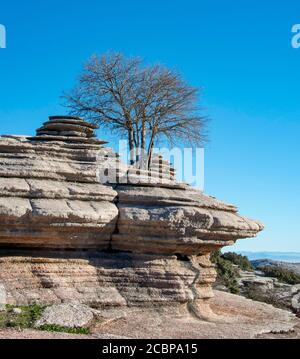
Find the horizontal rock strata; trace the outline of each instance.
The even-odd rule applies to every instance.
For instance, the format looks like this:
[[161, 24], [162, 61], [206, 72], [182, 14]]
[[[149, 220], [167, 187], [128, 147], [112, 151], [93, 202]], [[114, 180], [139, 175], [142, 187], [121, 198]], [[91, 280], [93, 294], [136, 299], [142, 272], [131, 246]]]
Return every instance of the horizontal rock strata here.
[[[103, 306], [167, 303], [185, 303], [196, 316], [204, 316], [209, 313], [208, 300], [212, 297], [211, 285], [215, 279], [215, 270], [208, 258], [211, 251], [233, 243], [240, 238], [252, 237], [263, 228], [261, 224], [239, 215], [236, 207], [221, 202], [177, 181], [175, 171], [169, 163], [160, 157], [154, 157], [148, 170], [125, 165], [110, 148], [101, 147], [105, 142], [95, 138], [95, 125], [87, 123], [77, 117], [55, 117], [49, 118], [33, 137], [17, 136], [0, 136], [0, 249], [0, 278], [8, 294], [9, 303], [21, 305], [36, 302], [49, 304], [74, 300], [87, 304]], [[70, 259], [65, 251], [63, 256], [53, 254], [49, 259], [48, 252], [53, 249], [82, 250], [92, 250], [92, 254], [80, 259], [74, 254]], [[8, 250], [28, 250], [20, 256], [3, 254]], [[33, 256], [35, 248], [42, 251], [39, 257]]]
[[[87, 253], [69, 252], [62, 253], [58, 252], [48, 252], [46, 257], [41, 253], [31, 252], [31, 256], [27, 257], [28, 252], [20, 252], [13, 255], [8, 253], [0, 258], [0, 282], [5, 284], [7, 303], [14, 305], [29, 305], [35, 303], [47, 305], [70, 301], [78, 302], [100, 308], [108, 306], [124, 306], [141, 305], [145, 306], [163, 304], [169, 305], [177, 303], [186, 304], [198, 299], [207, 300], [212, 296], [210, 284], [215, 278], [215, 272], [211, 265], [199, 266], [200, 260], [194, 263], [178, 260], [176, 256], [141, 255], [126, 253], [117, 253], [91, 252]], [[201, 272], [201, 277], [196, 273]]]
[[223, 246], [233, 244], [236, 239], [255, 236], [262, 228], [261, 224], [247, 219], [238, 215], [237, 210], [234, 206], [227, 205], [215, 199], [190, 188], [183, 189], [157, 188], [149, 188], [129, 186], [117, 186], [119, 215], [118, 226], [118, 233], [113, 235], [112, 244], [113, 248], [124, 250], [135, 248], [135, 252], [147, 252], [192, 255], [206, 254]]
[[[59, 141], [50, 142], [46, 141], [38, 141], [37, 137], [31, 140], [21, 137], [10, 138], [6, 137], [0, 139], [0, 246], [6, 246], [36, 248], [94, 248], [105, 249], [109, 247], [111, 236], [115, 229], [118, 216], [118, 210], [114, 202], [117, 194], [110, 186], [101, 184], [98, 180], [97, 161], [106, 155], [105, 150], [99, 156], [100, 146], [95, 146], [93, 138], [88, 138], [77, 144], [73, 143], [72, 138], [65, 142], [62, 135]], [[73, 121], [93, 132], [94, 126], [87, 124], [81, 120], [55, 119], [49, 121], [63, 121], [56, 125], [66, 127], [64, 121]]]

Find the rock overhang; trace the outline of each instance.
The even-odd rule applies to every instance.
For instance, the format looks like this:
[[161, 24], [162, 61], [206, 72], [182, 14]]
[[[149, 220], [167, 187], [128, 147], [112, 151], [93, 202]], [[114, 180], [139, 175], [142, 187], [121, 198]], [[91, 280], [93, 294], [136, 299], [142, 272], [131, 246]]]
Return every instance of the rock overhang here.
[[[0, 244], [7, 246], [77, 248], [112, 249], [137, 252], [192, 255], [196, 255], [234, 243], [237, 239], [255, 236], [263, 227], [260, 223], [246, 218], [239, 215], [235, 206], [220, 201], [175, 180], [175, 170], [165, 161], [160, 158], [154, 160], [150, 183], [146, 181], [147, 172], [122, 164], [113, 151], [102, 146], [107, 142], [96, 139], [93, 131], [98, 127], [78, 117], [66, 116], [52, 116], [37, 132], [37, 136], [29, 137], [5, 136], [0, 139], [0, 216], [2, 220], [0, 227]], [[101, 183], [98, 174], [116, 166], [122, 170], [122, 181]]]

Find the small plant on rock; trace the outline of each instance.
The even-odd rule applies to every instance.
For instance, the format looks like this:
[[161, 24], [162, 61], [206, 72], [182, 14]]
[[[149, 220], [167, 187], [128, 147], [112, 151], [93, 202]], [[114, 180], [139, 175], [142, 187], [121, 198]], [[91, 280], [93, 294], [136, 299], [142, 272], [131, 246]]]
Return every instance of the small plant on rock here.
[[224, 259], [220, 251], [216, 251], [211, 254], [211, 258], [212, 262], [216, 265], [217, 277], [217, 283], [219, 283], [225, 286], [230, 292], [234, 294], [238, 294], [239, 292], [239, 286], [237, 278], [239, 277], [239, 273], [238, 269], [234, 266], [232, 262], [226, 259]]

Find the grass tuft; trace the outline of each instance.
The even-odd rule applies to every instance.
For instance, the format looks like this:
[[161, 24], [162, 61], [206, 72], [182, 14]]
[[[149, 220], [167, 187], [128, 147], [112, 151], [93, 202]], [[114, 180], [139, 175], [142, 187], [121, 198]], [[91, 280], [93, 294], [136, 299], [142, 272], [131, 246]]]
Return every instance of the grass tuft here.
[[[0, 312], [0, 329], [7, 328], [19, 328], [17, 329], [33, 328], [35, 323], [41, 316], [44, 308], [38, 305], [25, 306], [21, 306], [15, 307], [11, 305], [6, 305], [4, 310]], [[20, 309], [21, 313], [19, 314], [15, 313], [13, 309]]]
[[86, 335], [90, 334], [90, 332], [89, 328], [77, 327], [74, 328], [61, 326], [57, 325], [50, 325], [46, 324], [41, 326], [37, 329], [44, 331], [53, 332], [67, 333], [72, 334], [79, 334]]

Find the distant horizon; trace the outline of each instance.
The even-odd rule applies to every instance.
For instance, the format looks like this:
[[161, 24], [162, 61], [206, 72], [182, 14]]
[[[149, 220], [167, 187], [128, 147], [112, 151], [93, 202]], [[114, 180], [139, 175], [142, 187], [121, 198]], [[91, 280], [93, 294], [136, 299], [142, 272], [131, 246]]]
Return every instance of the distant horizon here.
[[238, 251], [236, 252], [251, 253], [261, 253], [278, 254], [299, 254], [300, 256], [300, 252], [288, 251], [284, 252], [286, 251]]
[[228, 250], [228, 246], [223, 252], [234, 252], [241, 255], [246, 256], [247, 256], [249, 260], [261, 260], [266, 259], [278, 261], [296, 263], [300, 263], [300, 252], [281, 252], [275, 251], [277, 252], [265, 251], [244, 251]]

